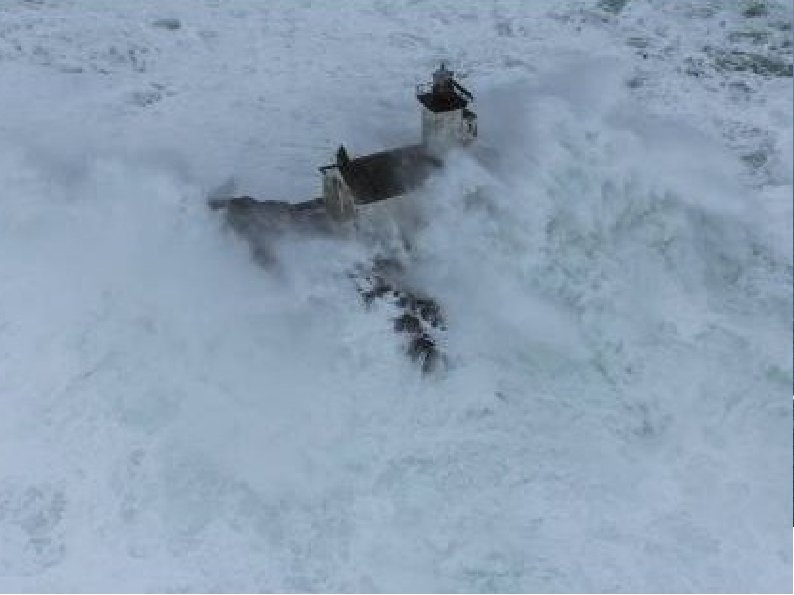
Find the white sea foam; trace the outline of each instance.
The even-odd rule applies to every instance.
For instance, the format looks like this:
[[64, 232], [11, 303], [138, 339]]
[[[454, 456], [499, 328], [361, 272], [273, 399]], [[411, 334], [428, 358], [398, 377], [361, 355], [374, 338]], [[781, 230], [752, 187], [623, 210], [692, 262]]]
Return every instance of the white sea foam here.
[[[487, 10], [440, 3], [431, 11], [388, 3], [340, 11], [239, 1], [233, 8], [193, 2], [88, 4], [55, 1], [0, 8], [0, 400], [0, 589], [9, 590], [647, 591], [783, 591], [790, 577], [791, 447], [791, 181], [775, 169], [775, 158], [790, 162], [791, 88], [742, 73], [754, 93], [779, 109], [773, 128], [762, 101], [737, 108], [722, 87], [675, 70], [699, 39], [745, 25], [737, 11], [695, 17], [684, 3], [630, 2], [617, 17], [591, 7], [506, 3]], [[309, 198], [317, 192], [314, 172], [341, 140], [356, 154], [409, 141], [419, 133], [410, 85], [445, 56], [461, 67], [477, 96], [481, 135], [476, 153], [452, 155], [446, 168], [416, 195], [366, 215], [378, 239], [286, 238], [275, 246], [280, 266], [268, 272], [255, 265], [245, 244], [204, 207], [206, 191], [234, 174], [242, 191], [265, 198]], [[386, 303], [364, 308], [347, 273], [402, 237], [410, 240], [407, 281], [440, 300], [448, 319], [446, 372], [424, 379], [404, 354]], [[750, 174], [740, 156], [760, 135], [772, 137], [768, 169]], [[663, 57], [641, 58], [625, 41], [641, 34]], [[150, 26], [162, 18], [179, 18], [177, 31]], [[645, 79], [642, 87], [625, 85], [638, 71]], [[682, 30], [678, 45], [671, 42], [670, 23]]]

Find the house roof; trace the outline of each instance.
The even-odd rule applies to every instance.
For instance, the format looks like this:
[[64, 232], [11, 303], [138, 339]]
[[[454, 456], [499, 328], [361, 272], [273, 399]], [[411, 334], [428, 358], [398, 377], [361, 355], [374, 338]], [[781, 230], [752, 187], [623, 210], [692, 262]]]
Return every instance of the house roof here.
[[380, 152], [355, 158], [339, 165], [340, 173], [356, 198], [357, 204], [365, 204], [404, 194], [416, 188], [424, 182], [434, 170], [442, 165], [441, 160], [429, 154], [422, 145], [414, 145]]

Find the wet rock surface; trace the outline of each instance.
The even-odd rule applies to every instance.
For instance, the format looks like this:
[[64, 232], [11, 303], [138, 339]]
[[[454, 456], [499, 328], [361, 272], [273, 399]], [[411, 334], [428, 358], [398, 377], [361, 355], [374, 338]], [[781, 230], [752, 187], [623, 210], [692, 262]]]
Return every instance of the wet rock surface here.
[[359, 267], [357, 271], [351, 275], [357, 283], [357, 288], [365, 304], [370, 305], [376, 300], [384, 300], [398, 309], [399, 313], [393, 320], [393, 330], [406, 339], [404, 346], [406, 354], [419, 365], [423, 373], [427, 374], [437, 370], [445, 364], [446, 358], [441, 346], [442, 333], [446, 330], [446, 324], [441, 306], [436, 300], [408, 286], [404, 280], [404, 269], [398, 261], [388, 258], [377, 258], [371, 267]]
[[175, 31], [181, 29], [181, 21], [176, 18], [161, 18], [152, 22], [152, 26], [156, 28], [164, 29], [170, 31]]
[[753, 52], [734, 50], [727, 50], [707, 48], [706, 53], [713, 59], [715, 67], [721, 72], [750, 72], [759, 76], [772, 77], [791, 77], [794, 72], [794, 68], [789, 60], [785, 59], [781, 56], [769, 55]]
[[394, 330], [397, 332], [418, 333], [422, 333], [422, 324], [420, 319], [413, 314], [406, 312], [401, 315], [394, 320]]

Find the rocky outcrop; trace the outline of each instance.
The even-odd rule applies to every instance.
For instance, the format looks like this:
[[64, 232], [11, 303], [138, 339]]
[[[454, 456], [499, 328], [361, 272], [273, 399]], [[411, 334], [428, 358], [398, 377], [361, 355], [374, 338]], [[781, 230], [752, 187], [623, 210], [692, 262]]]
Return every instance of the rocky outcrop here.
[[401, 264], [394, 259], [379, 258], [374, 261], [371, 267], [361, 267], [351, 275], [356, 281], [358, 290], [365, 304], [370, 305], [376, 300], [383, 300], [392, 304], [400, 312], [393, 320], [393, 330], [406, 339], [404, 347], [406, 354], [419, 365], [423, 373], [428, 374], [442, 367], [446, 361], [446, 357], [442, 350], [440, 343], [441, 334], [446, 330], [446, 324], [441, 306], [436, 300], [409, 287], [404, 281], [404, 270]]
[[[419, 365], [423, 373], [430, 373], [444, 364], [445, 358], [440, 345], [441, 333], [447, 329], [441, 305], [435, 300], [405, 283], [405, 269], [397, 259], [378, 257], [369, 264], [359, 266], [350, 274], [365, 305], [371, 305], [375, 299], [390, 302], [399, 313], [392, 321], [393, 330], [405, 340], [404, 348], [407, 355]], [[280, 201], [260, 201], [245, 196], [231, 199], [210, 199], [211, 209], [223, 211], [229, 226], [247, 240], [251, 247], [253, 259], [269, 270], [277, 265], [273, 243], [284, 233], [296, 233], [329, 235], [339, 228], [317, 201], [294, 204]]]

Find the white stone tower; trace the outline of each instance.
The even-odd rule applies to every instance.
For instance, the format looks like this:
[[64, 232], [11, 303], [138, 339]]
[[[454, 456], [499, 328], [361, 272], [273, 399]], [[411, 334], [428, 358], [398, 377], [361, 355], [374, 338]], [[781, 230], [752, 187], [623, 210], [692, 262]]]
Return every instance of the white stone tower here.
[[434, 73], [432, 83], [417, 86], [417, 98], [422, 106], [422, 143], [431, 153], [440, 154], [455, 146], [466, 146], [477, 137], [477, 126], [476, 113], [466, 108], [473, 99], [473, 95], [455, 80], [453, 71], [447, 69], [443, 63]]

